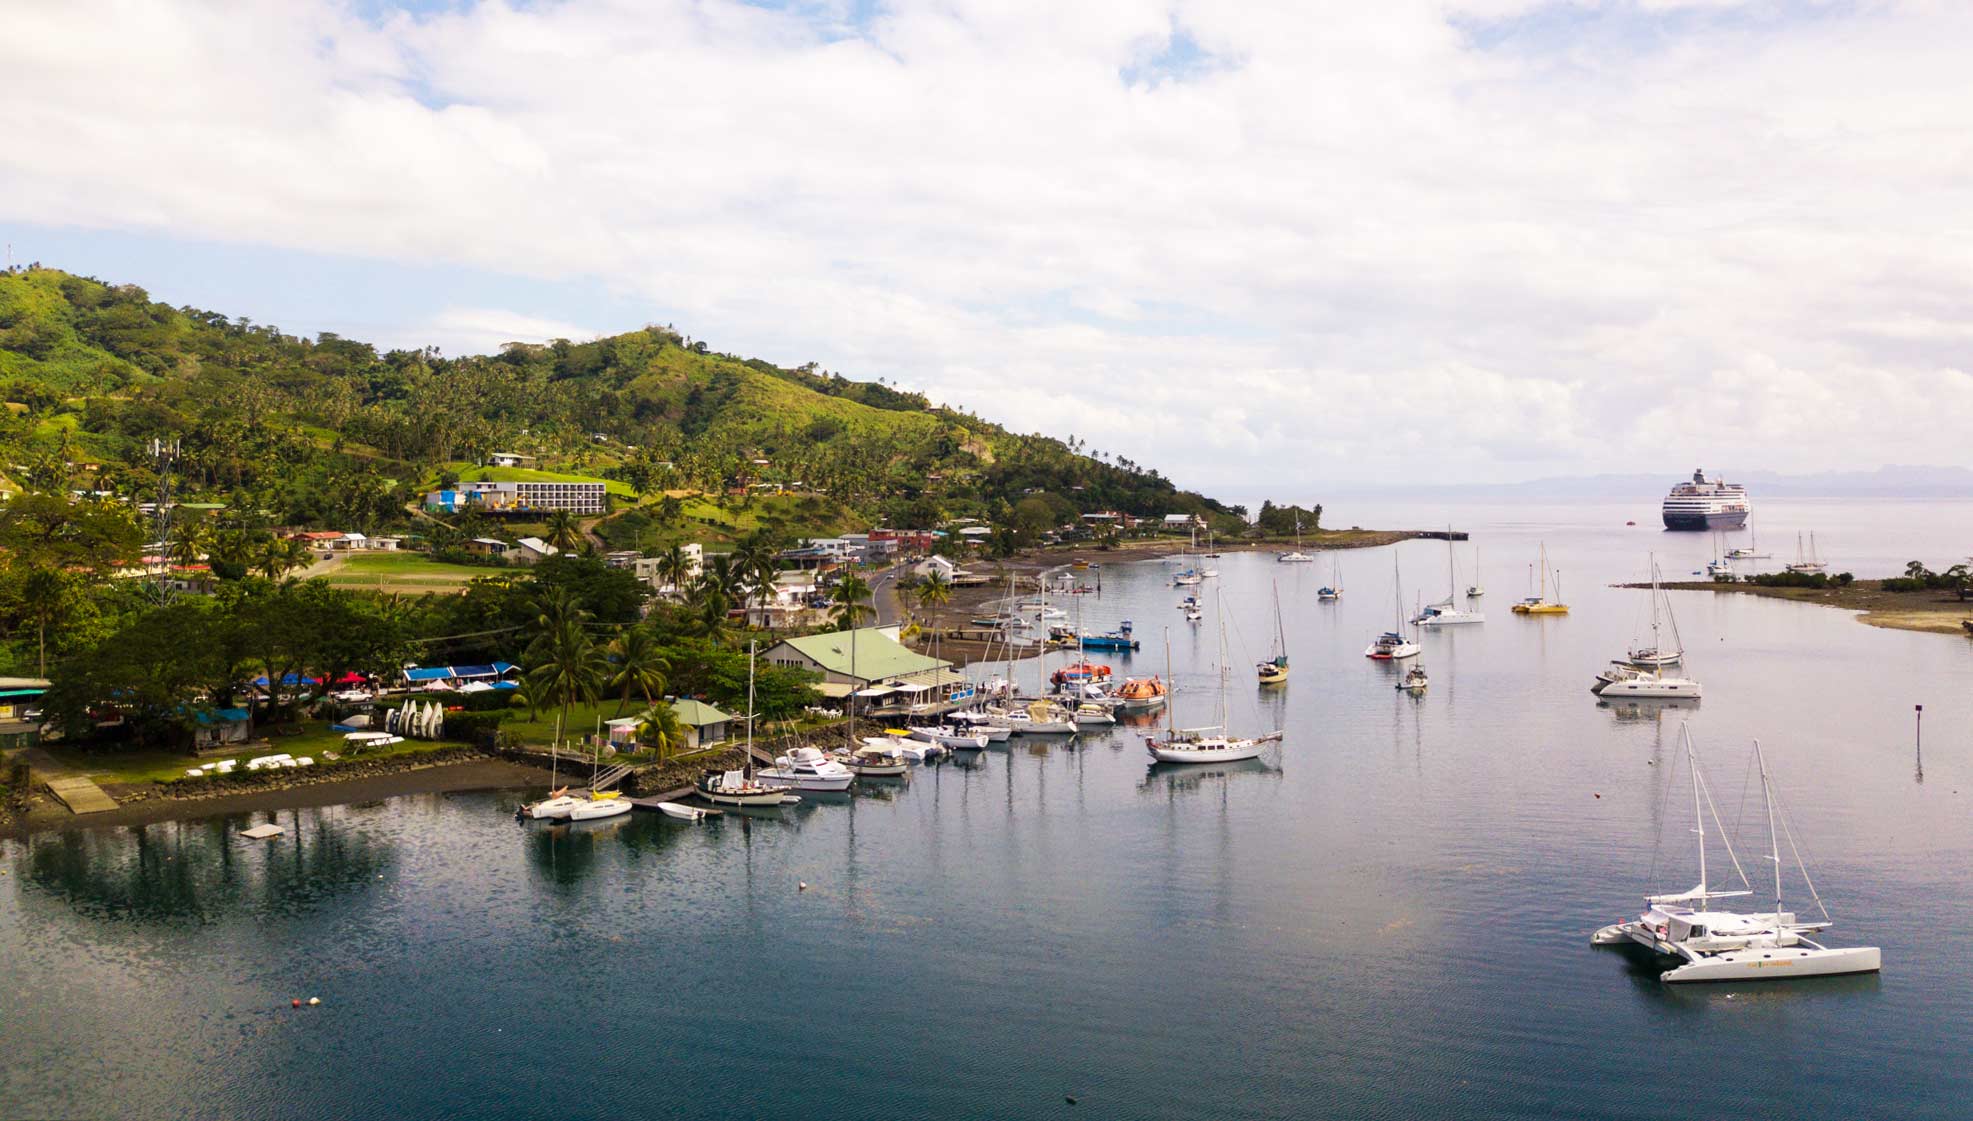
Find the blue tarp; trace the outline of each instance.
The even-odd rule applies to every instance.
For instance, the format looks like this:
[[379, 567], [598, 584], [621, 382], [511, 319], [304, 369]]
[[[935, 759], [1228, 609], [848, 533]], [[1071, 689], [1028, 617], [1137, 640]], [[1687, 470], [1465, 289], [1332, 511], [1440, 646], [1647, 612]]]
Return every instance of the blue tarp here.
[[218, 723], [241, 723], [248, 722], [250, 718], [248, 710], [240, 708], [226, 708], [209, 711], [198, 711], [193, 716], [198, 723], [208, 725]]
[[405, 672], [407, 680], [415, 683], [459, 679], [472, 679], [504, 677], [519, 670], [513, 663], [497, 662], [488, 665], [478, 665], [431, 667], [408, 667]]
[[[303, 680], [293, 673], [283, 675], [282, 682], [283, 687], [292, 687], [298, 684]], [[262, 675], [253, 680], [252, 684], [258, 687], [266, 687], [269, 683], [269, 679], [266, 675]], [[319, 684], [319, 679], [311, 677], [304, 679], [310, 684]]]
[[414, 667], [406, 669], [405, 673], [407, 680], [414, 682], [424, 682], [448, 679], [451, 675], [451, 667]]

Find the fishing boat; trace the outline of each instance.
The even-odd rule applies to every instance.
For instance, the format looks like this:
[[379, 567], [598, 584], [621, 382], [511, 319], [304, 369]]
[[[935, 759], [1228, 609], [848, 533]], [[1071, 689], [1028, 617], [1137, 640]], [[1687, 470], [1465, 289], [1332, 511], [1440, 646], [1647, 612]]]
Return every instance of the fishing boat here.
[[1456, 606], [1457, 587], [1455, 557], [1450, 526], [1447, 535], [1448, 565], [1448, 592], [1444, 599], [1423, 608], [1411, 621], [1414, 625], [1435, 627], [1452, 625], [1484, 623], [1484, 613], [1462, 610]]
[[[1777, 804], [1772, 779], [1758, 739], [1753, 746], [1763, 792], [1774, 875], [1772, 908], [1754, 912], [1733, 911], [1717, 905], [1718, 900], [1751, 897], [1754, 893], [1720, 821], [1709, 785], [1705, 781], [1687, 728], [1682, 730], [1684, 753], [1689, 763], [1698, 847], [1698, 883], [1688, 890], [1644, 897], [1644, 909], [1638, 917], [1601, 928], [1592, 935], [1593, 946], [1642, 946], [1661, 958], [1681, 962], [1659, 976], [1662, 982], [1757, 981], [1875, 972], [1882, 968], [1879, 947], [1832, 947], [1805, 937], [1828, 929], [1834, 922], [1807, 871], [1787, 817]], [[1807, 921], [1785, 907], [1783, 895], [1783, 862], [1778, 841], [1789, 838], [1791, 854], [1821, 918]], [[1706, 825], [1710, 819], [1743, 888], [1714, 891], [1708, 877]]]
[[1256, 665], [1257, 683], [1263, 686], [1284, 683], [1289, 677], [1289, 659], [1285, 644], [1285, 633], [1281, 616], [1278, 586], [1277, 581], [1274, 586], [1274, 601], [1276, 626], [1273, 639], [1272, 656]]
[[1539, 547], [1539, 592], [1511, 605], [1511, 611], [1518, 614], [1546, 615], [1551, 614], [1565, 614], [1570, 610], [1566, 604], [1560, 601], [1560, 581], [1559, 572], [1555, 573], [1556, 601], [1547, 599], [1550, 571], [1544, 544]]
[[1365, 656], [1374, 660], [1387, 661], [1400, 660], [1420, 654], [1420, 647], [1408, 639], [1403, 633], [1404, 619], [1402, 608], [1402, 587], [1395, 549], [1393, 555], [1395, 617], [1397, 621], [1393, 630], [1379, 635], [1365, 651]]
[[[1255, 758], [1264, 750], [1266, 744], [1281, 739], [1279, 731], [1258, 737], [1233, 737], [1228, 732], [1227, 709], [1228, 675], [1227, 671], [1224, 615], [1223, 610], [1216, 613], [1219, 619], [1218, 682], [1218, 724], [1208, 727], [1181, 729], [1176, 727], [1171, 709], [1167, 708], [1167, 724], [1163, 738], [1145, 736], [1148, 753], [1159, 763], [1199, 764], [1222, 763]], [[1170, 644], [1168, 631], [1166, 637], [1167, 675], [1170, 671]]]
[[1140, 645], [1133, 635], [1133, 623], [1129, 620], [1122, 620], [1117, 631], [1093, 635], [1084, 633], [1077, 636], [1077, 644], [1083, 651], [1121, 651], [1128, 652], [1138, 650]]
[[775, 757], [774, 764], [757, 772], [757, 780], [764, 786], [816, 792], [833, 792], [845, 790], [854, 780], [855, 774], [841, 763], [829, 758], [817, 748], [804, 746], [791, 749], [787, 754]]
[[1825, 573], [1828, 566], [1819, 558], [1813, 531], [1807, 535], [1806, 550], [1803, 544], [1802, 535], [1798, 533], [1797, 560], [1786, 566], [1788, 572], [1809, 575]]
[[[1648, 644], [1634, 643], [1625, 655], [1629, 665], [1641, 668], [1653, 669], [1680, 664], [1683, 657], [1682, 644], [1668, 598], [1660, 588], [1660, 572], [1653, 555], [1650, 560], [1651, 586], [1651, 609], [1650, 620], [1651, 640]], [[1669, 644], [1662, 637], [1660, 608], [1661, 600], [1663, 605], [1663, 619], [1668, 623], [1671, 637]]]
[[1592, 693], [1607, 700], [1639, 698], [1700, 700], [1703, 692], [1700, 683], [1689, 678], [1665, 675], [1661, 667], [1641, 668], [1623, 662], [1613, 662], [1607, 669], [1598, 674], [1591, 688]]
[[1424, 692], [1429, 687], [1429, 679], [1422, 665], [1414, 664], [1396, 685], [1396, 689], [1416, 694]]

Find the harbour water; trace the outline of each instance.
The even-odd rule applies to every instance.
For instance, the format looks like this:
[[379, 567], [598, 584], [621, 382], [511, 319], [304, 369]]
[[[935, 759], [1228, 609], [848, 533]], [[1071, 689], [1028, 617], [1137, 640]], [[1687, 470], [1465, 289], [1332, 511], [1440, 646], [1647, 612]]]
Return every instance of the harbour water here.
[[[1670, 578], [1704, 564], [1706, 536], [1664, 534], [1636, 506], [1341, 509], [1342, 524], [1444, 524], [1475, 532], [1458, 550], [1462, 587], [1482, 550], [1485, 624], [1421, 638], [1432, 687], [1415, 700], [1361, 650], [1394, 616], [1391, 549], [1342, 553], [1344, 600], [1316, 603], [1332, 557], [1299, 567], [1232, 552], [1215, 562], [1229, 620], [1235, 729], [1286, 728], [1286, 741], [1263, 764], [1154, 770], [1132, 729], [996, 751], [771, 815], [690, 826], [644, 815], [585, 826], [518, 825], [509, 813], [525, 792], [416, 797], [279, 814], [289, 834], [269, 843], [237, 840], [241, 817], [0, 841], [0, 1114], [50, 1116], [519, 1117], [1030, 1117], [1076, 1109], [1124, 1118], [1628, 1117], [1667, 1108], [1702, 1115], [1964, 1117], [1973, 1084], [1961, 1059], [1973, 998], [1958, 966], [1970, 944], [1972, 646], [1958, 638], [1866, 628], [1839, 611], [1747, 597], [1673, 593], [1678, 625], [1707, 699], [1690, 709], [1603, 707], [1587, 690], [1595, 671], [1640, 633], [1646, 595], [1607, 586], [1640, 576], [1653, 548]], [[1644, 962], [1587, 944], [1592, 930], [1696, 879], [1683, 774], [1672, 767], [1681, 723], [1689, 722], [1750, 876], [1761, 882], [1765, 819], [1746, 764], [1759, 736], [1836, 924], [1829, 941], [1883, 947], [1882, 975], [1784, 983], [1665, 987]], [[1082, 597], [1088, 630], [1132, 619], [1145, 650], [1100, 658], [1132, 673], [1163, 672], [1163, 632], [1170, 627], [1180, 723], [1205, 723], [1214, 704], [1214, 624], [1185, 625], [1162, 562], [1107, 565], [1100, 596]], [[1973, 505], [1915, 504], [1894, 519], [1874, 501], [1807, 510], [1832, 569], [1882, 576], [1917, 558], [1943, 568], [1973, 543]], [[1544, 619], [1509, 615], [1544, 540], [1573, 613]], [[1407, 607], [1446, 591], [1444, 543], [1399, 545]], [[1249, 676], [1267, 647], [1277, 583], [1292, 657], [1292, 680], [1264, 697]], [[1795, 530], [1775, 502], [1754, 523], [1779, 564]], [[1925, 755], [1914, 748], [1913, 705], [1925, 704]]]

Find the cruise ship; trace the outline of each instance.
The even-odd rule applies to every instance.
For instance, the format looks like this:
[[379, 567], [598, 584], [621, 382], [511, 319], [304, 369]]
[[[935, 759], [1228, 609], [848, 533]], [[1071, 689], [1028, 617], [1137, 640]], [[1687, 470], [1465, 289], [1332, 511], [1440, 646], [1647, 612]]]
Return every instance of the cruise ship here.
[[1661, 512], [1667, 530], [1717, 530], [1742, 528], [1749, 516], [1750, 508], [1743, 486], [1716, 480], [1708, 480], [1701, 469], [1695, 471], [1690, 482], [1682, 482], [1674, 486], [1664, 501]]

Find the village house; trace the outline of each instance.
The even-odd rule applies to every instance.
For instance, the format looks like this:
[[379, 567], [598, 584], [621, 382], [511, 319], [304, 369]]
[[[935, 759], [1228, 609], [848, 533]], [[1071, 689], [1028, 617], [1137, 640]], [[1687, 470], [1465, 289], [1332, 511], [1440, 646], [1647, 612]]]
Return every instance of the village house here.
[[723, 742], [729, 738], [733, 717], [711, 705], [694, 699], [678, 699], [669, 702], [685, 730], [686, 750], [697, 750]]

